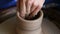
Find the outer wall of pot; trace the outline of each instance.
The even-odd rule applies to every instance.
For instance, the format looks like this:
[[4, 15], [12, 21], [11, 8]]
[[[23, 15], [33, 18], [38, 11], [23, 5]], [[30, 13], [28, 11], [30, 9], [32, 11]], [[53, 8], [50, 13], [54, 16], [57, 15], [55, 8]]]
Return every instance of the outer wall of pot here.
[[43, 17], [43, 13], [44, 12], [40, 11], [40, 16], [39, 14], [40, 17], [35, 20], [28, 20], [24, 19], [19, 16], [19, 12], [17, 12], [17, 17], [18, 21], [17, 25], [16, 30], [18, 34], [40, 34], [41, 30], [41, 25]]

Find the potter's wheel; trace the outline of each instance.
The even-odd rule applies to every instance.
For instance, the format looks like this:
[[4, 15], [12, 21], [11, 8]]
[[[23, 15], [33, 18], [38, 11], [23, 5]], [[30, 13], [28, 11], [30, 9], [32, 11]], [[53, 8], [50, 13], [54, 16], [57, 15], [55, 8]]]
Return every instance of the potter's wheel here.
[[[0, 25], [0, 34], [16, 34], [15, 29], [16, 24], [17, 22], [16, 17], [13, 17], [7, 20], [1, 24]], [[47, 19], [43, 19], [42, 27], [43, 31], [44, 34], [60, 34], [60, 30], [51, 22]]]

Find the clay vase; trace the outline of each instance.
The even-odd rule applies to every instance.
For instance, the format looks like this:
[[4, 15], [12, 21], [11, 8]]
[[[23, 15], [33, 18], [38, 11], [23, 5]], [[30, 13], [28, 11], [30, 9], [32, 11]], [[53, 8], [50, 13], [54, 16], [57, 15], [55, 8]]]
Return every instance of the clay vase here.
[[18, 22], [16, 28], [16, 30], [17, 34], [42, 34], [42, 30], [41, 26], [43, 17], [43, 12], [41, 10], [38, 15], [38, 18], [36, 15], [37, 18], [33, 20], [28, 20], [24, 19], [19, 16], [19, 12], [17, 12], [17, 17], [18, 21], [17, 19]]

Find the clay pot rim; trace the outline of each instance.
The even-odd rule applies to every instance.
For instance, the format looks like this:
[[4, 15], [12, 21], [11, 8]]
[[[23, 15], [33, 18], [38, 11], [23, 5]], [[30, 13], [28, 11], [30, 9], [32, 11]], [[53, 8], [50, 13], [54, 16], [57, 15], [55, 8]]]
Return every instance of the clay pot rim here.
[[42, 16], [43, 18], [43, 11], [41, 9], [40, 14], [39, 18], [38, 18], [34, 20], [27, 20], [19, 16], [19, 12], [17, 10], [17, 17], [21, 20], [29, 22], [33, 21], [31, 22], [41, 19]]

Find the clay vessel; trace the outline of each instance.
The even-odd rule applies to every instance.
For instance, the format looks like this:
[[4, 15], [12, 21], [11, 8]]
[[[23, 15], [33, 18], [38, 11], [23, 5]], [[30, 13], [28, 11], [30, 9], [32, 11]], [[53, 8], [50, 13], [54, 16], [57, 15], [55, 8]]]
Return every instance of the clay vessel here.
[[38, 15], [37, 13], [36, 19], [29, 20], [21, 18], [19, 15], [20, 15], [18, 11], [17, 14], [17, 18], [18, 24], [17, 22], [16, 30], [17, 34], [42, 34], [42, 30], [41, 26], [43, 17], [43, 12], [41, 11], [40, 10]]

